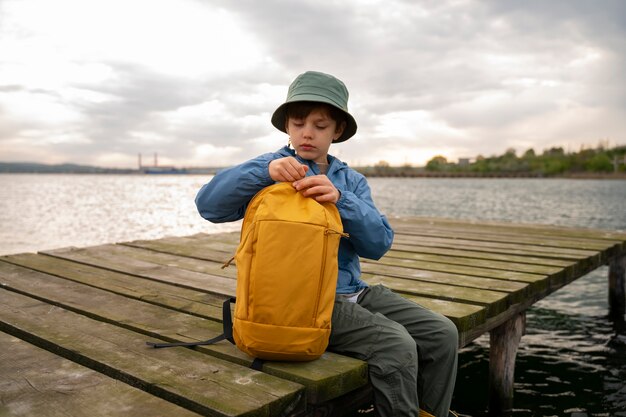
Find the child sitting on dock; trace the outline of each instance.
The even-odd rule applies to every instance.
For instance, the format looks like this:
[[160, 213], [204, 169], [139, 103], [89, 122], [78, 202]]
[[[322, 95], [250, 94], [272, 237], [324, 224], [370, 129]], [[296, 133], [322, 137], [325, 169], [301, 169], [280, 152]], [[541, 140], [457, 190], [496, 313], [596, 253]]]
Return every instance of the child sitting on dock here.
[[367, 361], [374, 393], [375, 409], [379, 416], [448, 416], [456, 376], [458, 335], [456, 327], [449, 319], [407, 300], [381, 285], [371, 286], [361, 280], [360, 257], [379, 259], [390, 249], [394, 234], [386, 218], [374, 205], [367, 179], [328, 153], [331, 144], [346, 141], [356, 133], [357, 123], [347, 108], [348, 92], [343, 82], [328, 74], [310, 71], [298, 76], [289, 87], [286, 101], [276, 109], [271, 119], [273, 126], [289, 135], [289, 144], [273, 153], [267, 153], [234, 167], [221, 171], [199, 191], [195, 201], [202, 217], [213, 222], [228, 222], [243, 218], [248, 204], [256, 192], [276, 182], [289, 182], [301, 193], [320, 202], [330, 202], [336, 205], [349, 239], [341, 239], [338, 257], [339, 269], [328, 350]]

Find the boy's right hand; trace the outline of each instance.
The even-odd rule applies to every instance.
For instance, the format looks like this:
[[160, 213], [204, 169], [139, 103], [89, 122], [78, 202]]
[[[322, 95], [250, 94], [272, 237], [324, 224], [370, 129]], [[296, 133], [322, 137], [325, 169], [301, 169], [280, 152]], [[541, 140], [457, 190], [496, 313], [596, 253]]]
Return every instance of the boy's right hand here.
[[304, 178], [309, 168], [305, 165], [299, 163], [296, 158], [290, 156], [274, 160], [269, 163], [269, 175], [274, 181], [285, 182], [292, 182]]

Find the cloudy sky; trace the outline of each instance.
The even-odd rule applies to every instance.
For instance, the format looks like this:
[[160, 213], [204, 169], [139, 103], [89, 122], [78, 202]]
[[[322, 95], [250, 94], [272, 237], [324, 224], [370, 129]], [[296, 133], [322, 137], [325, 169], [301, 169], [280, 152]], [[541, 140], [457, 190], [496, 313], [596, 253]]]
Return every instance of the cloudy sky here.
[[427, 0], [422, 1], [396, 0], [289, 1], [285, 0], [0, 0], [0, 161], [68, 162], [113, 167], [136, 167], [138, 152], [148, 164], [157, 151], [160, 163], [181, 166], [221, 166], [241, 162], [260, 153], [272, 151], [288, 142], [285, 135], [270, 126], [270, 114], [284, 100], [290, 80], [307, 69], [332, 73], [344, 81], [350, 90], [350, 109], [360, 125], [356, 137], [331, 147], [331, 152], [354, 166], [381, 162], [421, 165], [438, 153], [454, 161], [460, 157], [500, 154], [510, 147], [521, 153], [532, 147], [538, 152], [556, 145], [574, 151], [608, 141], [609, 146], [626, 144], [626, 1], [528, 0], [511, 1]]

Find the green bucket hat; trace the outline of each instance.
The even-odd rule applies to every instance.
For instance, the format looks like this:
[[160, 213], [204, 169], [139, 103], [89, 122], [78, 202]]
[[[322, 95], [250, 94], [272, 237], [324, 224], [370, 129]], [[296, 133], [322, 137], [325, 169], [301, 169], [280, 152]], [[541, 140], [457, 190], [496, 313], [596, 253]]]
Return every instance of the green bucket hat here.
[[334, 141], [336, 143], [345, 141], [354, 135], [357, 130], [357, 124], [354, 118], [349, 114], [347, 105], [349, 94], [347, 88], [343, 82], [331, 75], [319, 72], [309, 71], [298, 76], [289, 87], [286, 101], [276, 109], [271, 119], [272, 124], [281, 131], [285, 132], [286, 110], [288, 103], [305, 101], [325, 103], [335, 107], [343, 111], [346, 116], [346, 126], [344, 132], [338, 139]]

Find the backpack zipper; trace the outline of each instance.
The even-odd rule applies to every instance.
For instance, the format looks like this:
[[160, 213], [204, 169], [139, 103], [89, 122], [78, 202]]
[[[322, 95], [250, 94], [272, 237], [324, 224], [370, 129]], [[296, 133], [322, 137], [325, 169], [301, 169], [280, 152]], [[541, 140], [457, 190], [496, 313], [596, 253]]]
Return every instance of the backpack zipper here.
[[348, 238], [349, 234], [332, 229], [328, 228], [325, 228], [324, 231], [323, 250], [323, 254], [319, 282], [315, 307], [314, 313], [312, 319], [312, 327], [316, 326], [315, 325], [315, 320], [318, 315], [318, 311], [321, 297], [323, 281], [323, 277], [325, 269], [327, 257], [327, 251], [328, 235], [333, 234], [338, 234], [343, 237]]
[[323, 247], [321, 268], [320, 272], [320, 276], [318, 282], [318, 288], [316, 300], [315, 307], [312, 318], [311, 327], [315, 327], [315, 321], [318, 314], [319, 306], [323, 284], [323, 280], [324, 274], [327, 255], [327, 246], [328, 236], [332, 230], [327, 228], [324, 231]]

